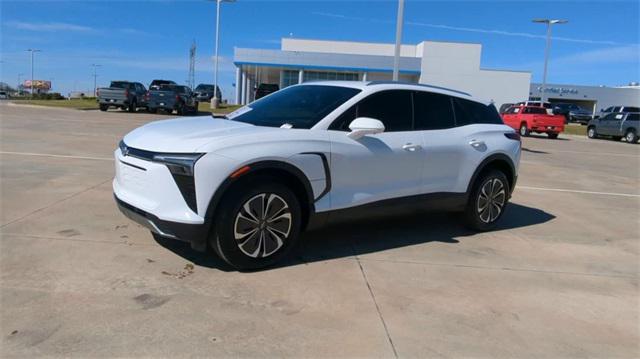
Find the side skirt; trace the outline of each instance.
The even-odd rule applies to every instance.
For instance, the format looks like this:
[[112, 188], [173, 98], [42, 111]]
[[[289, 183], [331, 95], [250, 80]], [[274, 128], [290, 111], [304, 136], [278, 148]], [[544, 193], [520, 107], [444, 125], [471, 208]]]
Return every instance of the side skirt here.
[[314, 230], [330, 224], [341, 223], [357, 220], [370, 219], [408, 215], [431, 211], [446, 212], [463, 211], [466, 205], [468, 197], [467, 193], [442, 192], [384, 200], [348, 208], [316, 213], [311, 216], [307, 230]]

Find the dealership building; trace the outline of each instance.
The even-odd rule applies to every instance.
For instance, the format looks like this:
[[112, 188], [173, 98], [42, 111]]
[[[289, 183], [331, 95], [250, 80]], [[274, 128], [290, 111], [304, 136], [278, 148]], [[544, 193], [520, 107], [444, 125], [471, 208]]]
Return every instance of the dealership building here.
[[[303, 82], [323, 80], [343, 80], [372, 81], [391, 80], [394, 58], [394, 44], [312, 40], [289, 38], [283, 38], [280, 50], [266, 49], [234, 48], [234, 62], [237, 68], [236, 75], [236, 103], [246, 104], [252, 101], [255, 87], [261, 83], [277, 84], [282, 88]], [[425, 41], [415, 45], [402, 45], [400, 53], [399, 81], [426, 84], [450, 88], [469, 93], [479, 98], [494, 102], [498, 107], [501, 103], [519, 101], [528, 98], [531, 76], [530, 72], [488, 69], [482, 68], [480, 63], [482, 48], [480, 44]]]
[[[235, 103], [246, 104], [254, 100], [255, 89], [260, 83], [277, 84], [281, 88], [304, 82], [326, 80], [375, 81], [392, 80], [395, 44], [282, 38], [280, 49], [234, 48], [234, 61], [236, 69]], [[531, 84], [531, 72], [483, 68], [481, 64], [482, 45], [474, 43], [461, 43], [430, 41], [424, 41], [415, 45], [402, 45], [400, 50], [399, 81], [424, 84], [449, 88], [469, 93], [477, 98], [492, 102], [498, 107], [503, 104], [539, 98], [542, 90], [540, 84]], [[553, 102], [572, 102], [588, 109], [598, 109], [614, 105], [638, 105], [638, 85], [621, 88], [589, 86], [559, 85], [546, 85], [546, 97]]]

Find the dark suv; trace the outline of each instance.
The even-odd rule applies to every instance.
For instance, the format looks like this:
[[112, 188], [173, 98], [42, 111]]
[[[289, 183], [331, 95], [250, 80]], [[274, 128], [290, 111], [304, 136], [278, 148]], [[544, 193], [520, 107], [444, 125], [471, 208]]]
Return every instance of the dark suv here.
[[270, 94], [279, 90], [279, 85], [275, 84], [272, 84], [263, 83], [259, 84], [255, 92], [255, 100], [259, 99]]
[[198, 101], [202, 102], [209, 101], [214, 97], [214, 87], [216, 96], [219, 100], [222, 100], [221, 93], [219, 87], [209, 84], [199, 84], [194, 90], [194, 95]]
[[570, 103], [553, 103], [553, 114], [559, 114], [564, 115], [566, 119], [565, 123], [571, 122], [575, 122], [583, 124], [587, 124], [593, 117], [593, 113], [574, 104]]

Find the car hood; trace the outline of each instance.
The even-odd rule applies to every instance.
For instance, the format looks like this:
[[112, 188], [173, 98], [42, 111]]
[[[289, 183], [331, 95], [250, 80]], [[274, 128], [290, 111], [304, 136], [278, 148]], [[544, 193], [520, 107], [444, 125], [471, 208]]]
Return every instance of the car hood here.
[[255, 126], [250, 124], [222, 119], [216, 119], [209, 116], [179, 118], [152, 122], [136, 129], [126, 135], [123, 140], [127, 146], [144, 150], [155, 152], [189, 153], [196, 152], [207, 144], [225, 137], [277, 130], [277, 128]]

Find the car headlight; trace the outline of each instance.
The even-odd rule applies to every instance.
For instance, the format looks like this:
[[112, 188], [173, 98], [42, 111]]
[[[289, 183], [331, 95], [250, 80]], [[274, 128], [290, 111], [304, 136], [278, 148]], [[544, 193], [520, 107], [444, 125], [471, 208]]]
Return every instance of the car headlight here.
[[203, 155], [202, 153], [184, 154], [164, 154], [160, 153], [158, 154], [154, 154], [152, 158], [153, 161], [165, 164], [167, 166], [171, 173], [175, 175], [192, 176], [194, 175], [194, 168], [195, 164]]

